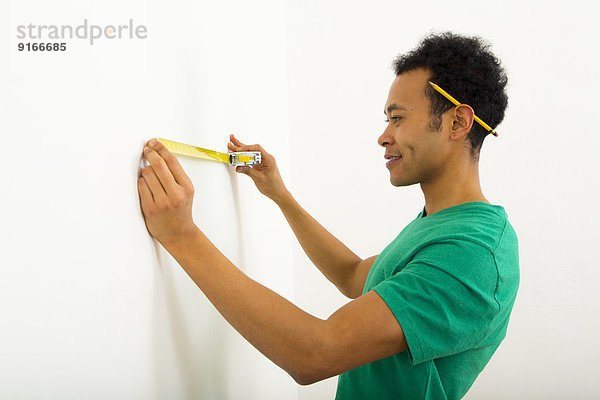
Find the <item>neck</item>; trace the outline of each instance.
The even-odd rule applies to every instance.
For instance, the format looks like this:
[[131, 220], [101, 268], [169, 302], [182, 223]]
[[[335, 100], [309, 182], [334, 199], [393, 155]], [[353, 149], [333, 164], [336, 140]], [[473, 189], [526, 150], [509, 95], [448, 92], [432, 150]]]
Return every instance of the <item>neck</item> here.
[[427, 216], [444, 209], [468, 202], [477, 201], [490, 203], [482, 193], [479, 180], [479, 176], [478, 163], [473, 163], [466, 160], [463, 160], [452, 164], [448, 164], [443, 168], [444, 173], [436, 176], [432, 179], [421, 183], [420, 185], [425, 197], [425, 212]]

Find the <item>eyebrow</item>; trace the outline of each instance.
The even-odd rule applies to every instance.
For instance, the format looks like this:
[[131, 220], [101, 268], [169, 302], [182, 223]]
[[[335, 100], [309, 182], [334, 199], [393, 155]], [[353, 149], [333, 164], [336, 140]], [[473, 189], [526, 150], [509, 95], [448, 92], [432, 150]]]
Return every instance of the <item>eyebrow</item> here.
[[399, 110], [408, 111], [408, 109], [406, 107], [402, 106], [400, 106], [394, 103], [389, 106], [388, 106], [387, 110], [387, 114], [386, 111], [384, 107], [384, 115], [388, 116], [387, 115], [388, 112], [389, 113], [394, 110]]

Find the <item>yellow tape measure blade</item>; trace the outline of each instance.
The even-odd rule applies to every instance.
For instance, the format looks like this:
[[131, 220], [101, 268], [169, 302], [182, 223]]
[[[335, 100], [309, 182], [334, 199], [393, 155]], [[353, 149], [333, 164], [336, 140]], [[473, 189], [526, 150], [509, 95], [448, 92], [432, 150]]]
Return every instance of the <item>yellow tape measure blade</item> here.
[[206, 149], [199, 147], [170, 140], [162, 138], [157, 139], [166, 146], [169, 151], [173, 153], [197, 158], [206, 159], [224, 162], [229, 164], [231, 160], [231, 156], [229, 154], [217, 152], [212, 150]]

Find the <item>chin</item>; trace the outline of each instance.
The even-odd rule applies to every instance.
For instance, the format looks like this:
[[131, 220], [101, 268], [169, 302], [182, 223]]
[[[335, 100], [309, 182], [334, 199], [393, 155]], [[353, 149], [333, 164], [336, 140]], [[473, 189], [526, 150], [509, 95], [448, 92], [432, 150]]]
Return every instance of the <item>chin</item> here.
[[411, 184], [406, 182], [396, 179], [390, 178], [390, 183], [394, 186], [398, 187], [401, 186], [407, 186]]
[[416, 182], [408, 181], [396, 178], [390, 177], [390, 182], [393, 186], [397, 187], [410, 186], [416, 183], [418, 182]]

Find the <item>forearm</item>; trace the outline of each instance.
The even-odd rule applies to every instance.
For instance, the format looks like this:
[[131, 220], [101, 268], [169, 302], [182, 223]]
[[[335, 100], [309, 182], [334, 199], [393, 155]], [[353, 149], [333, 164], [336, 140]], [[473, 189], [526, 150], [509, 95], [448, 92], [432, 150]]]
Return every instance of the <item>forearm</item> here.
[[249, 342], [263, 354], [290, 374], [297, 382], [302, 383], [303, 379], [310, 374], [310, 369], [320, 365], [319, 358], [323, 353], [322, 346], [326, 343], [324, 330], [326, 322], [307, 313], [276, 293], [248, 277], [227, 259], [199, 229], [193, 235], [174, 244], [168, 244], [164, 247], [170, 253], [228, 322]]
[[347, 284], [355, 267], [362, 259], [353, 252], [320, 224], [305, 210], [299, 204], [288, 191], [286, 196], [276, 202], [290, 225], [300, 244], [309, 258], [324, 275], [330, 281], [343, 293], [347, 292]]

